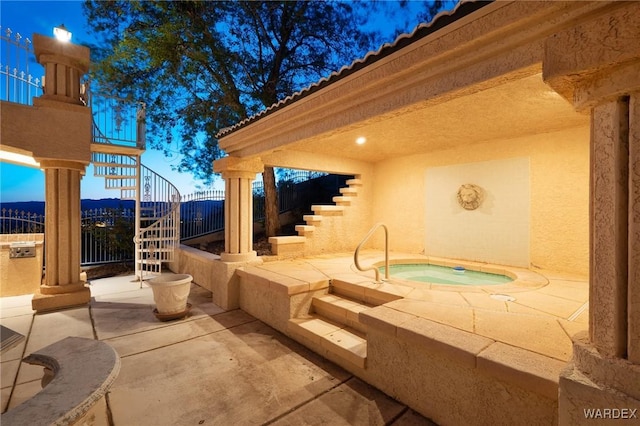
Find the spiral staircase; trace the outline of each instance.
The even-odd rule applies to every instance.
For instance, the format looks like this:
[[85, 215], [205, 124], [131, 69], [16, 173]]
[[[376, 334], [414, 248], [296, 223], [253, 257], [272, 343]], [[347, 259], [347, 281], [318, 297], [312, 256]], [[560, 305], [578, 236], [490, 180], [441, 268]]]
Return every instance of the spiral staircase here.
[[93, 107], [94, 122], [91, 148], [94, 176], [104, 178], [106, 189], [119, 190], [121, 199], [135, 201], [135, 232], [133, 241], [135, 246], [135, 273], [138, 280], [142, 281], [156, 275], [160, 274], [164, 263], [173, 261], [180, 239], [180, 193], [174, 185], [152, 170], [141, 163], [141, 156], [145, 148], [144, 104], [125, 105], [120, 100], [110, 99], [110, 106], [99, 108]]

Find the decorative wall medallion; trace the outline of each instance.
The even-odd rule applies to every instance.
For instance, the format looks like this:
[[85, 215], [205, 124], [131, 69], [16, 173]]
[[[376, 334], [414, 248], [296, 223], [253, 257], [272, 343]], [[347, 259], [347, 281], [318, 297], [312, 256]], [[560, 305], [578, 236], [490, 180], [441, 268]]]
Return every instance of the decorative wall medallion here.
[[457, 194], [457, 198], [459, 203], [464, 209], [469, 210], [474, 210], [479, 207], [483, 200], [484, 192], [482, 188], [476, 185], [472, 184], [462, 184], [458, 190]]

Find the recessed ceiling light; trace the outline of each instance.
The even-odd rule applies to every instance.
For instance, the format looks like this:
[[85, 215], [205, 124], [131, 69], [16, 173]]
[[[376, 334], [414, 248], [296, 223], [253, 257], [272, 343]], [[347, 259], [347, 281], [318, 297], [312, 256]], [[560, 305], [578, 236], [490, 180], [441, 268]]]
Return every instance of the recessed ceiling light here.
[[356, 140], [356, 144], [360, 145], [364, 145], [362, 144], [366, 143], [366, 138], [364, 137], [358, 137]]

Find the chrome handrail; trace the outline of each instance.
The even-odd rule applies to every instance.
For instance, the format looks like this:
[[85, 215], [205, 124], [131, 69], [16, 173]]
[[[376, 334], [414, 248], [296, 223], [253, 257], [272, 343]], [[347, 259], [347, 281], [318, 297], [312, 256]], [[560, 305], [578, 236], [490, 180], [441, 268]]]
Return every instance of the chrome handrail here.
[[382, 223], [376, 223], [370, 230], [357, 247], [354, 253], [354, 263], [357, 269], [363, 272], [374, 270], [376, 282], [381, 282], [380, 277], [380, 273], [378, 269], [374, 266], [366, 268], [361, 267], [358, 261], [358, 257], [359, 251], [361, 247], [372, 235], [377, 229], [381, 227], [384, 229], [385, 237], [385, 279], [388, 280], [389, 278], [389, 256], [388, 243], [389, 239], [388, 234], [388, 229], [386, 225]]

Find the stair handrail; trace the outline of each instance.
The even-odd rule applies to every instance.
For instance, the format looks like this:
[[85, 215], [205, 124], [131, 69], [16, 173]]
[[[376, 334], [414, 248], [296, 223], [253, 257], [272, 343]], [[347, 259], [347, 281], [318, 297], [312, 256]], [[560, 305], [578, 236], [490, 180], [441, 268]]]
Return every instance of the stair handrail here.
[[371, 266], [366, 268], [361, 267], [358, 258], [360, 248], [364, 245], [377, 229], [382, 227], [384, 229], [385, 241], [385, 247], [384, 251], [385, 255], [385, 279], [388, 280], [389, 278], [389, 257], [388, 242], [389, 240], [388, 233], [389, 235], [387, 226], [383, 223], [380, 222], [375, 224], [361, 241], [357, 247], [354, 253], [354, 263], [357, 269], [363, 272], [371, 270], [375, 271], [375, 278], [377, 283], [381, 282], [380, 278], [380, 274], [379, 270], [375, 266]]

